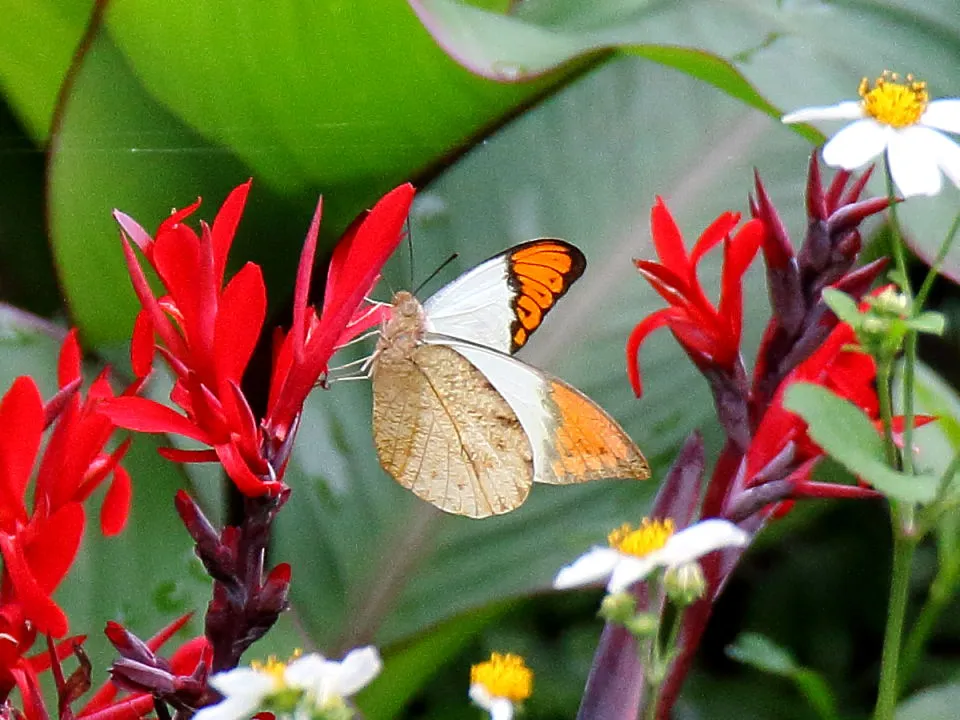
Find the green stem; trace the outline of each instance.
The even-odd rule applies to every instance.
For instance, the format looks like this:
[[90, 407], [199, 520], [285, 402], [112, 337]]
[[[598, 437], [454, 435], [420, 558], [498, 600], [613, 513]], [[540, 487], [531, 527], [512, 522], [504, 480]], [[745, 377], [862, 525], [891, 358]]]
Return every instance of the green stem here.
[[[911, 475], [913, 471], [913, 459], [912, 455], [914, 424], [914, 384], [917, 350], [917, 333], [913, 329], [906, 333], [904, 353], [903, 378], [903, 445], [905, 449], [901, 456], [903, 472]], [[900, 286], [903, 293], [911, 300], [909, 307], [913, 308], [911, 283], [909, 279], [906, 261], [906, 254], [900, 230], [897, 209], [897, 199], [888, 156], [885, 156], [885, 169], [890, 219], [891, 250], [894, 256]], [[882, 386], [881, 395], [884, 390], [889, 391], [889, 385]], [[919, 313], [919, 307], [914, 310]], [[888, 443], [892, 437], [887, 437]]]
[[893, 468], [897, 468], [897, 454], [893, 436], [891, 394], [890, 382], [892, 361], [886, 359], [878, 359], [877, 368], [877, 393], [879, 404], [880, 415], [883, 427], [885, 442], [885, 451], [888, 464]]
[[915, 298], [913, 314], [918, 315], [922, 310], [928, 295], [957, 234], [960, 229], [960, 212], [958, 212], [938, 251], [938, 253], [925, 278]]
[[899, 199], [896, 194], [894, 183], [890, 169], [889, 158], [885, 155], [885, 168], [887, 192], [887, 196], [890, 201], [889, 209], [890, 221], [891, 247], [897, 272], [900, 277], [899, 282], [902, 291], [909, 296], [913, 295], [907, 273], [906, 256], [898, 221], [897, 206]]
[[898, 696], [898, 668], [913, 557], [916, 546], [915, 537], [903, 533], [898, 512], [894, 509], [893, 515], [894, 529], [894, 546], [890, 596], [882, 656], [878, 697], [873, 720], [892, 720]]
[[949, 606], [960, 582], [960, 568], [955, 564], [945, 566], [941, 564], [922, 608], [914, 625], [908, 634], [900, 659], [900, 673], [899, 688], [903, 689], [908, 685], [922, 656], [930, 636], [944, 610]]

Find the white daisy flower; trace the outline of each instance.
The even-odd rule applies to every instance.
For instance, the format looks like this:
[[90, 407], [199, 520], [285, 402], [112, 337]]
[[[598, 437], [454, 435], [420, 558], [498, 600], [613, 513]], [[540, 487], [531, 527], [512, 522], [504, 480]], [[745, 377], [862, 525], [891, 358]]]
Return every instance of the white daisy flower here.
[[625, 524], [608, 535], [609, 547], [595, 547], [569, 565], [561, 569], [554, 580], [554, 589], [565, 589], [587, 585], [606, 579], [608, 592], [614, 593], [622, 591], [660, 567], [668, 568], [677, 567], [696, 560], [709, 552], [728, 547], [741, 547], [748, 544], [750, 536], [735, 525], [723, 519], [707, 519], [675, 533], [672, 520], [651, 520], [645, 517], [638, 529]]
[[501, 654], [496, 652], [491, 654], [490, 660], [471, 666], [471, 684], [469, 690], [469, 696], [474, 703], [489, 713], [492, 720], [512, 720], [516, 708], [532, 694], [534, 672], [526, 666], [523, 657], [513, 654]]
[[225, 697], [220, 703], [202, 708], [194, 716], [194, 720], [246, 720], [261, 710], [268, 709], [280, 717], [322, 717], [325, 711], [340, 711], [347, 707], [346, 700], [372, 681], [381, 670], [382, 664], [376, 648], [370, 646], [353, 650], [340, 661], [331, 661], [316, 653], [305, 655], [287, 664], [272, 658], [265, 664], [256, 663], [217, 674], [210, 678], [210, 684]]
[[896, 73], [884, 72], [871, 87], [866, 77], [862, 80], [859, 89], [860, 101], [847, 101], [831, 106], [805, 108], [782, 117], [784, 124], [822, 120], [856, 120], [832, 137], [823, 148], [823, 159], [829, 165], [849, 170], [861, 167], [885, 151], [894, 182], [903, 198], [918, 195], [936, 195], [942, 187], [941, 170], [956, 186], [960, 187], [960, 146], [945, 133], [960, 133], [960, 99], [941, 99], [930, 102], [925, 82], [917, 81], [910, 74], [901, 82]]

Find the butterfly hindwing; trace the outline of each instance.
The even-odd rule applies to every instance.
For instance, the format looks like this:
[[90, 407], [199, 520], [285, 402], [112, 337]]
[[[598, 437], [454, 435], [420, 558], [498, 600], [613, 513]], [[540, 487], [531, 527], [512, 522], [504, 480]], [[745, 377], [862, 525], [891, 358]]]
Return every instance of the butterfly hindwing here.
[[621, 427], [599, 406], [575, 388], [555, 377], [507, 355], [479, 346], [449, 339], [437, 340], [427, 336], [427, 342], [443, 342], [465, 358], [480, 372], [514, 411], [529, 440], [533, 455], [534, 481], [549, 484], [570, 484], [605, 478], [623, 478], [644, 479], [650, 476], [649, 465], [641, 452]]
[[373, 421], [375, 445], [382, 465], [398, 482], [426, 501], [445, 511], [478, 519], [514, 510], [526, 499], [533, 477], [533, 457], [527, 436], [512, 408], [469, 361], [450, 348], [439, 345], [420, 345], [407, 358], [389, 354], [374, 366], [373, 382], [374, 394]]

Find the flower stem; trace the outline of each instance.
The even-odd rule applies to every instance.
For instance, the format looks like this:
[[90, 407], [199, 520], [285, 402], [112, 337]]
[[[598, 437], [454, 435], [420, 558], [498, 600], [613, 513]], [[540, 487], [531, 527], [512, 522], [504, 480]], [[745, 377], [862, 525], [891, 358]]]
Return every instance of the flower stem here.
[[900, 674], [899, 687], [902, 689], [907, 686], [922, 656], [928, 640], [940, 616], [950, 604], [960, 584], [960, 565], [955, 561], [951, 563], [941, 562], [936, 576], [931, 585], [928, 595], [914, 624], [907, 636], [900, 660]]
[[893, 436], [891, 392], [890, 382], [892, 365], [892, 360], [885, 358], [877, 358], [877, 393], [879, 404], [880, 415], [882, 422], [885, 442], [884, 443], [887, 462], [893, 468], [897, 468], [897, 451]]
[[881, 664], [880, 681], [877, 703], [874, 713], [874, 720], [892, 720], [898, 696], [899, 683], [898, 676], [900, 653], [913, 557], [916, 546], [915, 536], [904, 532], [898, 508], [893, 508], [894, 537], [893, 560], [890, 595]]

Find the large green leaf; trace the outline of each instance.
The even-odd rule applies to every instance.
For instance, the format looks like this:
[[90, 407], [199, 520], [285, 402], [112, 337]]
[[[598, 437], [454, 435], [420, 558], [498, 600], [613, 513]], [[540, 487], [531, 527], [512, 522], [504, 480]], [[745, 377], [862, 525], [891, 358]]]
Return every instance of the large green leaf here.
[[50, 129], [56, 101], [95, 4], [94, 0], [0, 0], [0, 72], [0, 89], [18, 117], [38, 145], [44, 145]]
[[[403, 1], [365, 2], [339, 0], [305, 3], [213, 0], [201, 3], [179, 0], [161, 5], [144, 0], [130, 0], [112, 5], [108, 17], [110, 32], [151, 94], [204, 136], [233, 150], [254, 169], [258, 177], [282, 188], [295, 189], [307, 184], [328, 189], [345, 185], [365, 185], [368, 203], [386, 185], [398, 183], [444, 155], [538, 91], [538, 86], [509, 87], [475, 78], [444, 56]], [[173, 38], [178, 52], [170, 52]]]
[[[960, 82], [945, 58], [960, 54], [960, 15], [953, 0], [937, 0], [918, 5], [907, 0], [857, 0], [829, 3], [808, 1], [785, 3], [714, 0], [664, 3], [645, 0], [601, 0], [585, 3], [574, 0], [538, 0], [511, 5], [510, 14], [487, 11], [453, 0], [410, 0], [438, 42], [463, 64], [483, 76], [519, 80], [616, 47], [681, 69], [768, 113], [856, 98], [857, 85], [864, 74], [872, 77], [887, 69], [911, 72], [927, 81], [934, 97], [960, 96]], [[901, 211], [910, 242], [921, 256], [932, 260], [957, 210], [956, 194], [949, 189], [939, 198], [912, 198]], [[943, 268], [953, 279], [960, 278], [960, 246], [955, 245]], [[667, 93], [655, 101], [658, 108], [668, 107], [676, 93]], [[829, 122], [823, 129], [834, 133], [841, 125]], [[873, 182], [876, 192], [883, 192], [881, 177]], [[817, 133], [807, 135], [817, 143]]]
[[[50, 233], [62, 285], [69, 300], [72, 317], [88, 342], [95, 346], [127, 341], [137, 307], [120, 249], [119, 230], [111, 215], [114, 208], [123, 209], [152, 231], [173, 207], [185, 207], [202, 194], [207, 198], [198, 216], [212, 221], [220, 200], [235, 186], [249, 178], [251, 172], [230, 153], [199, 136], [147, 95], [108, 37], [102, 33], [96, 35], [75, 77], [72, 89], [60, 109], [60, 130], [52, 142], [48, 181]], [[297, 253], [309, 221], [309, 204], [317, 200], [296, 198], [301, 218], [290, 212], [289, 200], [272, 194], [258, 182], [236, 242], [238, 257], [257, 260], [287, 278], [292, 277]], [[273, 288], [284, 295], [287, 286]], [[283, 238], [286, 243], [273, 243], [273, 238]]]

